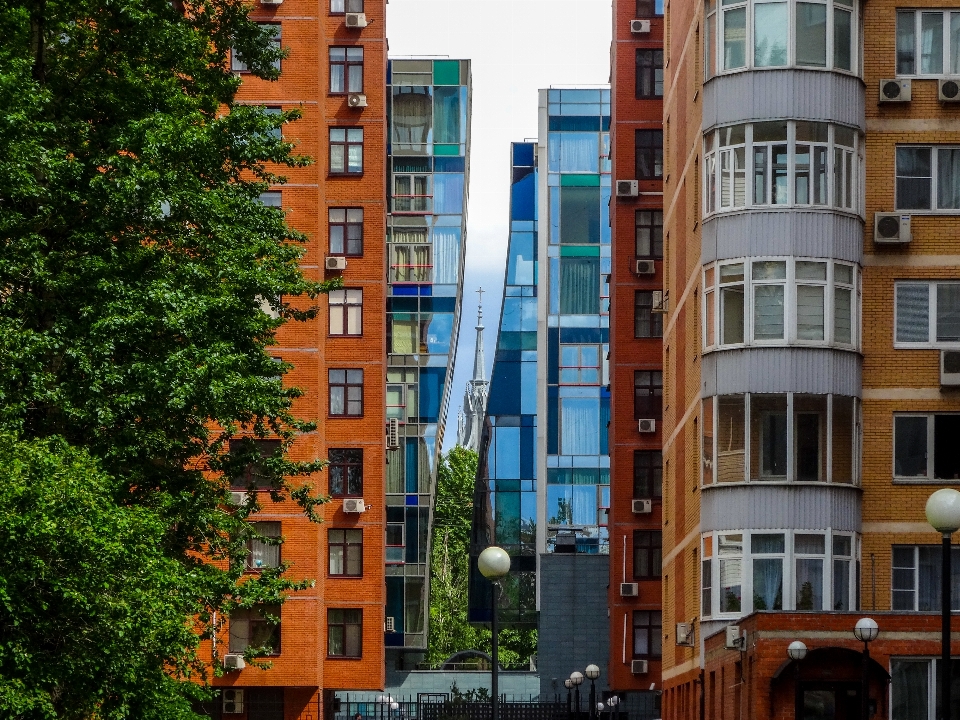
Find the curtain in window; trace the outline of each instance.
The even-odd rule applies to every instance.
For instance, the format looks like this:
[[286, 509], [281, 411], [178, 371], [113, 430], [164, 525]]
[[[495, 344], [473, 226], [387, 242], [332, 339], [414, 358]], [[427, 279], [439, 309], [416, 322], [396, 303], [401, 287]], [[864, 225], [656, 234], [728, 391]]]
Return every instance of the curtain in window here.
[[578, 525], [596, 525], [598, 521], [597, 510], [597, 490], [595, 485], [577, 485], [572, 487], [572, 501], [571, 506], [572, 512], [573, 524]]
[[938, 149], [937, 154], [938, 179], [937, 186], [938, 191], [937, 206], [941, 209], [960, 209], [960, 149]]
[[763, 610], [782, 610], [783, 571], [783, 560], [779, 558], [764, 558], [753, 560], [753, 607], [754, 611]]
[[[824, 286], [809, 286], [799, 285], [797, 289], [797, 335], [799, 339], [808, 340], [824, 340]], [[849, 303], [845, 308], [849, 316]], [[849, 329], [849, 320], [847, 325]], [[849, 338], [845, 341], [849, 342]]]
[[896, 341], [901, 342], [926, 342], [929, 337], [928, 325], [929, 319], [929, 286], [925, 283], [908, 284], [902, 283], [896, 285]]
[[390, 269], [390, 278], [391, 282], [408, 282], [410, 278], [412, 260], [411, 255], [412, 247], [407, 245], [394, 245], [389, 249], [391, 250]]
[[564, 132], [562, 133], [550, 133], [548, 142], [549, 162], [550, 172], [584, 172], [599, 173], [600, 138], [597, 132]]
[[796, 562], [796, 610], [820, 610], [823, 606], [823, 560], [798, 558]]
[[394, 87], [392, 114], [393, 134], [394, 151], [405, 147], [423, 145], [428, 142], [432, 112], [432, 103], [428, 87]]
[[459, 267], [459, 256], [461, 229], [457, 227], [434, 227], [433, 232], [434, 264], [434, 284], [453, 284], [457, 282]]
[[892, 689], [892, 720], [927, 720], [929, 715], [928, 706], [928, 673], [931, 664], [929, 660], [891, 660]]
[[936, 332], [938, 341], [960, 341], [960, 284], [937, 284], [937, 327]]
[[401, 493], [404, 491], [403, 482], [403, 449], [387, 450], [386, 479], [386, 493]]
[[462, 214], [464, 198], [464, 175], [459, 173], [439, 173], [434, 175], [434, 213], [439, 214]]
[[258, 540], [253, 540], [251, 544], [251, 548], [250, 567], [256, 568], [269, 567], [278, 567], [280, 559], [280, 545], [270, 545]]
[[600, 454], [598, 429], [599, 425], [599, 398], [564, 398], [560, 400], [561, 410], [561, 453], [565, 455], [596, 455]]
[[434, 108], [434, 143], [461, 143], [459, 87], [435, 87]]
[[403, 354], [413, 354], [418, 352], [419, 342], [419, 326], [416, 315], [404, 314], [394, 314], [392, 322], [392, 345], [391, 352]]
[[600, 292], [600, 267], [599, 258], [560, 258], [560, 299], [559, 310], [561, 314], [598, 314], [600, 306], [599, 296]]

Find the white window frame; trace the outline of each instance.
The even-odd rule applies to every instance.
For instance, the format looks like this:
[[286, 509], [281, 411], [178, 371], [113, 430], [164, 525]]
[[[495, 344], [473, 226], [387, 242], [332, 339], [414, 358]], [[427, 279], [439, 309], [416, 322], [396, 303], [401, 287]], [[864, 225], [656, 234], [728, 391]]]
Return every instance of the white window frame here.
[[[917, 412], [898, 412], [893, 414], [892, 432], [893, 438], [891, 445], [891, 476], [896, 484], [938, 484], [955, 485], [958, 481], [954, 478], [935, 478], [936, 447], [935, 442], [935, 418], [939, 416], [956, 416], [960, 414], [955, 412], [933, 412], [929, 413]], [[902, 476], [896, 474], [896, 448], [897, 418], [921, 417], [926, 419], [926, 449], [927, 471], [926, 476]]]
[[[942, 215], [960, 215], [960, 208], [939, 208], [937, 204], [939, 189], [938, 185], [939, 177], [939, 164], [940, 150], [960, 150], [960, 145], [954, 144], [909, 144], [905, 143], [896, 145], [894, 158], [895, 162], [894, 174], [895, 198], [895, 209], [911, 214]], [[899, 177], [896, 159], [899, 149], [931, 149], [930, 203], [931, 207], [927, 208], [901, 208], [899, 194], [897, 190]], [[960, 184], [960, 176], [957, 176], [957, 183]]]
[[[913, 596], [911, 609], [897, 609], [892, 612], [941, 612], [938, 610], [919, 610], [919, 589], [920, 584], [919, 573], [919, 548], [940, 549], [942, 553], [942, 546], [938, 544], [926, 544], [894, 543], [891, 547], [891, 572], [890, 595], [890, 608], [894, 608], [894, 591], [910, 592]], [[908, 568], [902, 565], [894, 565], [894, 549], [910, 549], [912, 558], [912, 566]], [[912, 588], [896, 588], [895, 583], [896, 570], [908, 570], [912, 571]], [[956, 613], [960, 605], [960, 599], [954, 594], [952, 598], [952, 612]], [[960, 550], [960, 545], [952, 544], [951, 556], [956, 556]], [[940, 563], [938, 562], [935, 571], [936, 575], [940, 578]], [[958, 575], [955, 563], [953, 569], [954, 578]], [[939, 592], [934, 599], [940, 602]]]
[[[957, 76], [959, 72], [950, 72], [950, 13], [960, 13], [960, 7], [947, 8], [937, 7], [915, 9], [905, 8], [897, 8], [895, 27], [895, 42], [898, 41], [899, 22], [901, 14], [913, 14], [913, 53], [914, 73], [903, 73], [899, 71], [898, 51], [895, 43], [895, 59], [896, 77], [929, 78], [948, 76]], [[943, 34], [941, 39], [942, 49], [941, 70], [934, 72], [920, 72], [922, 49], [922, 14], [936, 14], [943, 15], [942, 22]], [[960, 46], [958, 46], [958, 57], [960, 57]]]
[[[894, 307], [893, 344], [896, 349], [919, 349], [938, 348], [955, 349], [960, 348], [960, 341], [937, 340], [937, 286], [942, 285], [960, 285], [960, 281], [952, 280], [904, 280], [894, 282]], [[927, 322], [927, 341], [901, 341], [897, 339], [897, 332], [900, 310], [898, 288], [910, 285], [927, 285], [928, 289]]]

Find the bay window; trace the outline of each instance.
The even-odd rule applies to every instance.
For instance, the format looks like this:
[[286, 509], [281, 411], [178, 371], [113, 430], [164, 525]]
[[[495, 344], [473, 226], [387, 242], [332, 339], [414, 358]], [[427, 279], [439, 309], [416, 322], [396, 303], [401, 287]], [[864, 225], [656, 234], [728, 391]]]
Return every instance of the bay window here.
[[[778, 344], [836, 346], [855, 349], [858, 343], [859, 303], [856, 294], [859, 276], [852, 264], [822, 260], [785, 258], [773, 259], [739, 260], [708, 265], [704, 270], [703, 282], [704, 312], [703, 345], [707, 351], [725, 346]], [[960, 307], [960, 291], [956, 299]], [[960, 319], [957, 332], [960, 339]], [[917, 333], [912, 326], [908, 332]]]
[[[862, 144], [858, 130], [830, 123], [782, 120], [724, 126], [704, 135], [704, 214], [709, 214], [755, 206], [771, 206], [788, 205], [832, 207], [855, 212], [860, 212], [859, 173]], [[751, 178], [747, 181], [748, 158]]]
[[703, 399], [702, 445], [703, 485], [738, 482], [827, 482], [852, 484], [858, 481], [859, 405], [857, 399], [849, 396], [790, 393], [753, 393], [741, 395], [724, 395]]

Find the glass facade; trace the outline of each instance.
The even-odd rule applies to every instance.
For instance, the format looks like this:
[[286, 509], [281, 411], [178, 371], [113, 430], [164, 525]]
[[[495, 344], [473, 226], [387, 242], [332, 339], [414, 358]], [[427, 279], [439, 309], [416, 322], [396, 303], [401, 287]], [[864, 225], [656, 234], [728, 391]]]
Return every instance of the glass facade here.
[[459, 324], [465, 243], [470, 104], [470, 61], [418, 59], [390, 61], [388, 69], [388, 185], [390, 196], [387, 233], [387, 418], [399, 420], [400, 448], [387, 449], [386, 484], [386, 617], [392, 617], [394, 630], [384, 635], [387, 647], [426, 648], [430, 524], [437, 470], [437, 449], [442, 445]]

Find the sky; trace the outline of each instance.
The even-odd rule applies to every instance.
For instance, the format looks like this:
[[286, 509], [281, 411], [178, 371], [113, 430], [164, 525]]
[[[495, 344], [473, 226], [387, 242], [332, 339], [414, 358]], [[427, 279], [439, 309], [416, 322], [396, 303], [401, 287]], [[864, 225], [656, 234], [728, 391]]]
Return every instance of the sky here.
[[484, 340], [488, 378], [492, 366], [501, 302], [507, 241], [510, 170], [509, 143], [537, 137], [538, 89], [556, 86], [608, 84], [613, 0], [389, 0], [387, 7], [387, 31], [390, 57], [437, 56], [471, 60], [473, 90], [467, 242], [460, 339], [443, 447], [446, 452], [456, 444], [457, 414], [462, 404], [463, 392], [472, 372], [479, 286], [483, 288]]

